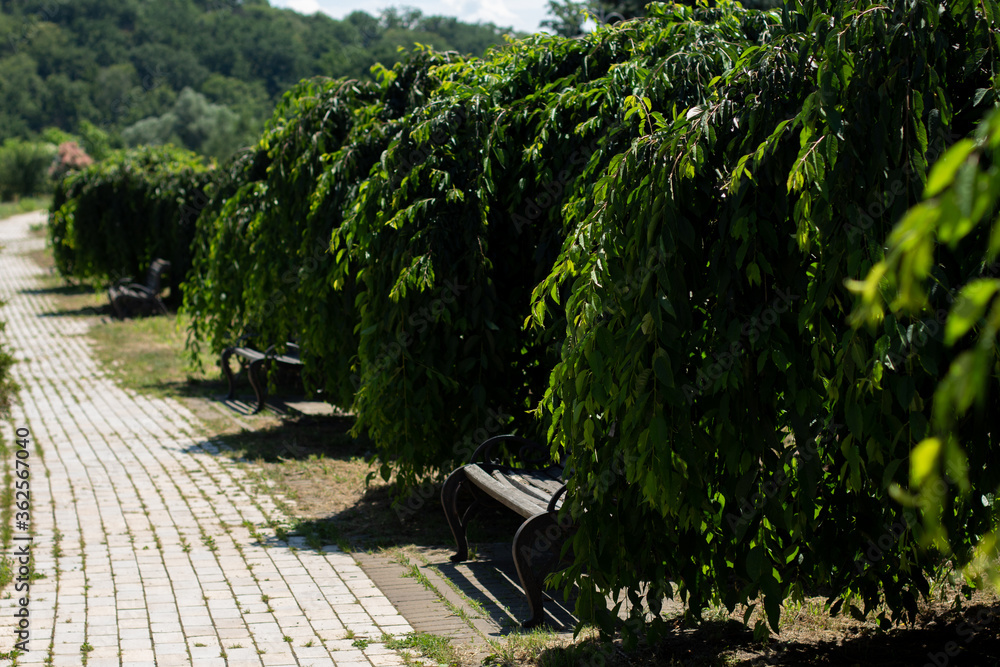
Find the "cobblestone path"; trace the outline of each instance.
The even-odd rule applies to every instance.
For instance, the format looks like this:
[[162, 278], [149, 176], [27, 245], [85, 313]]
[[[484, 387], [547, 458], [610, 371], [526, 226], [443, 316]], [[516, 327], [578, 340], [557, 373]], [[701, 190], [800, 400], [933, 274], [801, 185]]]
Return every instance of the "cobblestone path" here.
[[[401, 665], [404, 660], [382, 642], [383, 633], [400, 637], [412, 629], [349, 556], [332, 546], [319, 553], [294, 540], [261, 546], [250, 532], [283, 517], [269, 496], [257, 493], [239, 468], [229, 463], [202, 434], [197, 418], [176, 400], [146, 397], [120, 387], [94, 362], [85, 318], [55, 315], [49, 298], [37, 289], [41, 271], [26, 253], [42, 248], [45, 242], [29, 233], [29, 225], [43, 218], [29, 214], [0, 222], [0, 299], [7, 301], [0, 314], [8, 323], [5, 341], [18, 361], [14, 373], [22, 389], [10, 423], [0, 425], [5, 442], [12, 445], [15, 427], [30, 429], [31, 551], [39, 577], [30, 584], [28, 651], [18, 658], [18, 664], [157, 666], [190, 665], [338, 665], [346, 667]], [[18, 592], [0, 602], [0, 652], [14, 648]]]

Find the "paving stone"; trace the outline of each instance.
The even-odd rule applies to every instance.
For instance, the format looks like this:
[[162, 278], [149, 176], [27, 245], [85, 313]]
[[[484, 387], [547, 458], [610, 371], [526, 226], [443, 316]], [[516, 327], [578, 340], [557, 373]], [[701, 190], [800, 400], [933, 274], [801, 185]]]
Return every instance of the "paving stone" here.
[[[57, 314], [50, 298], [37, 292], [42, 271], [27, 255], [44, 248], [44, 240], [30, 233], [29, 227], [45, 214], [29, 214], [0, 221], [0, 299], [6, 302], [0, 317], [8, 322], [3, 341], [18, 361], [12, 372], [22, 388], [10, 422], [0, 425], [2, 436], [11, 441], [15, 426], [31, 429], [33, 553], [36, 569], [46, 576], [31, 583], [31, 651], [18, 659], [19, 664], [80, 665], [82, 643], [93, 645], [88, 665], [168, 666], [175, 665], [313, 665], [380, 666], [403, 664], [399, 656], [373, 641], [368, 656], [357, 650], [334, 651], [319, 638], [344, 631], [345, 626], [372, 637], [405, 634], [411, 630], [351, 556], [331, 546], [316, 554], [299, 537], [264, 549], [241, 524], [287, 521], [271, 498], [258, 492], [244, 472], [219, 455], [217, 444], [206, 439], [198, 419], [179, 401], [142, 395], [120, 387], [94, 359], [86, 331], [97, 319]], [[13, 648], [15, 619], [7, 612], [0, 621], [0, 653]], [[221, 658], [218, 651], [226, 642], [244, 644]], [[271, 595], [268, 605], [261, 604], [261, 595]], [[296, 647], [282, 640], [294, 636]], [[58, 538], [60, 555], [52, 556]], [[297, 646], [312, 639], [314, 647]]]

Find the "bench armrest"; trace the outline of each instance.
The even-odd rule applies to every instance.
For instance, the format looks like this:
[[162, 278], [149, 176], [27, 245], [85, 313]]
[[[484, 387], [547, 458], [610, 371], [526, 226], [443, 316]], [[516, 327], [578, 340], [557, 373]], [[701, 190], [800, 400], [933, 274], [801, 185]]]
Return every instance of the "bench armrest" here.
[[547, 507], [547, 512], [553, 512], [557, 510], [557, 504], [563, 495], [564, 496], [567, 490], [567, 484], [564, 483], [550, 498]]
[[511, 434], [490, 437], [480, 445], [471, 456], [470, 463], [482, 463], [500, 465], [502, 462], [499, 451], [502, 446], [512, 455], [515, 461], [525, 467], [532, 468], [543, 468], [552, 463], [551, 457], [547, 448], [533, 441]]

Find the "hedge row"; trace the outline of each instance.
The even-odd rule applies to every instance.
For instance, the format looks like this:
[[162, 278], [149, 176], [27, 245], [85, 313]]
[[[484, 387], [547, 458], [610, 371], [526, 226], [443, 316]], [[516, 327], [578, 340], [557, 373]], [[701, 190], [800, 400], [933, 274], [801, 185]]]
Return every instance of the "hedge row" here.
[[[624, 101], [648, 83], [686, 106], [701, 102], [701, 84], [684, 74], [675, 84], [649, 83], [648, 69], [679, 49], [720, 34], [743, 37], [742, 26], [693, 22], [673, 30], [651, 21], [633, 25], [635, 33], [611, 32], [576, 40], [540, 36], [496, 52], [488, 61], [466, 61], [447, 54], [420, 52], [369, 84], [316, 80], [305, 83], [286, 97], [254, 155], [243, 158], [244, 181], [200, 225], [195, 272], [186, 289], [194, 339], [207, 338], [216, 350], [247, 328], [271, 343], [297, 336], [325, 391], [357, 414], [357, 431], [373, 438], [385, 463], [404, 483], [447, 471], [463, 461], [483, 436], [512, 428], [544, 438], [545, 425], [530, 414], [544, 393], [565, 328], [525, 331], [531, 292], [551, 267], [575, 214], [564, 215], [564, 204], [588, 200], [593, 179], [640, 129], [625, 120]], [[762, 22], [760, 15], [744, 15], [748, 27]], [[332, 256], [321, 252], [332, 233]], [[711, 78], [707, 69], [692, 76]]]
[[[555, 317], [569, 321], [569, 332], [542, 407], [553, 422], [550, 442], [567, 448], [574, 472], [568, 502], [580, 528], [574, 539], [575, 561], [558, 579], [582, 587], [581, 606], [609, 628], [615, 618], [603, 596], [649, 582], [647, 606], [654, 609], [675, 584], [694, 613], [716, 599], [728, 607], [761, 599], [770, 627], [777, 631], [781, 601], [827, 590], [835, 613], [843, 603], [857, 617], [887, 603], [881, 623], [912, 619], [940, 555], [920, 547], [926, 537], [919, 508], [902, 506], [890, 489], [907, 486], [910, 448], [928, 433], [934, 387], [956, 351], [944, 347], [933, 311], [911, 319], [891, 317], [874, 333], [847, 324], [854, 299], [844, 281], [861, 278], [881, 258], [888, 230], [923, 193], [928, 165], [995, 104], [997, 4], [916, 2], [903, 5], [805, 0], [784, 5], [753, 44], [716, 40], [674, 57], [691, 69], [734, 51], [732, 66], [705, 84], [706, 103], [686, 108], [666, 96], [634, 101], [634, 117], [646, 129], [594, 182], [594, 198], [570, 235], [553, 272], [536, 290], [537, 323], [547, 323], [544, 298], [569, 286], [571, 295]], [[995, 393], [981, 397], [985, 413], [955, 416], [969, 455], [969, 482], [982, 493], [965, 498], [952, 483], [938, 489], [956, 564], [967, 562], [978, 539], [997, 519], [997, 506], [978, 497], [1000, 484], [1000, 472], [990, 463], [998, 435], [983, 415], [1000, 409]], [[932, 308], [943, 308], [949, 289], [982, 271], [984, 239], [971, 234], [961, 247], [937, 257]]]
[[117, 151], [97, 163], [69, 173], [57, 183], [49, 220], [49, 236], [57, 269], [63, 276], [108, 283], [130, 275], [141, 281], [153, 260], [161, 257], [173, 263], [169, 278], [172, 295], [176, 300], [182, 282], [191, 264], [191, 243], [206, 196], [204, 190], [213, 177], [213, 170], [201, 157], [189, 151], [167, 147], [146, 147]]

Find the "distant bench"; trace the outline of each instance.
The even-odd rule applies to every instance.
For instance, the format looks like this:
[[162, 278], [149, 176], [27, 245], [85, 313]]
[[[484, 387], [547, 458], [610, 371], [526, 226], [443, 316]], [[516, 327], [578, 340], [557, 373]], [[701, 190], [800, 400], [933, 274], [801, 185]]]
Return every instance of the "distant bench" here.
[[[265, 366], [272, 362], [288, 368], [300, 370], [303, 364], [300, 358], [300, 349], [297, 344], [289, 342], [285, 344], [286, 352], [282, 354], [277, 353], [273, 345], [262, 352], [252, 347], [238, 345], [225, 348], [222, 352], [220, 363], [223, 372], [227, 379], [229, 388], [227, 400], [232, 400], [235, 396], [235, 378], [229, 362], [231, 357], [235, 355], [247, 365], [247, 373], [250, 384], [255, 394], [257, 406], [253, 413], [259, 413], [264, 407], [267, 394], [267, 382], [263, 372]], [[240, 340], [247, 340], [243, 336]]]
[[[526, 519], [515, 534], [512, 546], [514, 562], [529, 604], [530, 618], [522, 624], [527, 629], [544, 621], [542, 582], [559, 557], [561, 546], [572, 531], [572, 525], [565, 520], [561, 524], [557, 513], [566, 489], [562, 466], [551, 464], [548, 450], [534, 442], [512, 435], [504, 435], [488, 439], [473, 453], [470, 463], [451, 472], [442, 489], [441, 497], [446, 517], [456, 542], [458, 552], [450, 558], [454, 563], [468, 560], [468, 546], [466, 532], [470, 520], [484, 504], [499, 503]], [[463, 512], [459, 511], [459, 491], [467, 489], [473, 496], [473, 503]], [[500, 447], [506, 448], [513, 464], [505, 463], [500, 455]]]
[[152, 315], [157, 313], [166, 314], [167, 310], [159, 295], [162, 288], [163, 275], [169, 271], [171, 266], [170, 262], [162, 259], [157, 259], [152, 262], [148, 270], [145, 284], [132, 282], [132, 278], [127, 278], [116, 281], [108, 290], [109, 301], [115, 316], [120, 319], [124, 319], [136, 316]]

